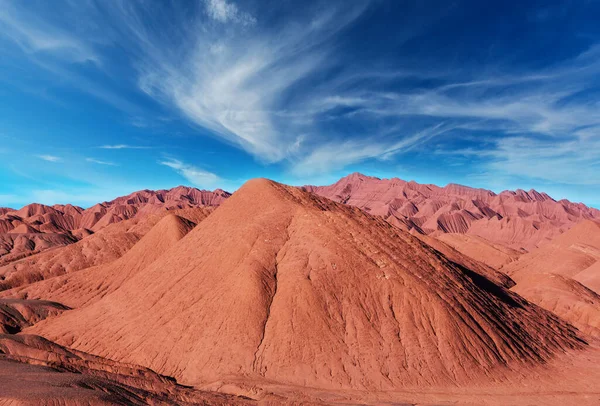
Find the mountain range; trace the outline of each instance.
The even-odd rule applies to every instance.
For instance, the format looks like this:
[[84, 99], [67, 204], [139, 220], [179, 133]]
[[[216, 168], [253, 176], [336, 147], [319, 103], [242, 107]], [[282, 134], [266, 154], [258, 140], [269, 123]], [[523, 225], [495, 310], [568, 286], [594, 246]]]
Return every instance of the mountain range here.
[[[600, 211], [580, 204], [556, 199], [535, 191], [494, 192], [454, 185], [444, 187], [352, 174], [329, 186], [292, 187], [264, 179], [252, 179], [233, 194], [180, 187], [166, 191], [141, 191], [85, 210], [77, 207], [30, 205], [18, 210], [3, 209], [2, 219], [7, 235], [39, 241], [29, 235], [64, 236], [64, 240], [19, 250], [14, 245], [1, 257], [0, 278], [0, 387], [0, 399], [20, 404], [489, 404], [598, 404], [600, 397], [597, 383], [600, 378]], [[28, 381], [28, 391], [19, 390]]]

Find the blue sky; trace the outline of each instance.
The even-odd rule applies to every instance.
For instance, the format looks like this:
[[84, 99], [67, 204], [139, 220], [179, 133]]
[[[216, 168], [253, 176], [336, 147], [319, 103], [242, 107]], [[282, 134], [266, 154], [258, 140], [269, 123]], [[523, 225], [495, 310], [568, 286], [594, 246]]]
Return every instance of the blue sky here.
[[326, 184], [352, 171], [443, 185], [451, 182], [492, 189], [536, 188], [552, 195], [600, 207], [600, 5], [599, 1], [367, 1], [315, 1], [201, 0], [179, 1], [92, 0], [36, 1], [0, 0], [0, 206], [18, 207], [29, 202], [91, 204], [144, 188], [158, 189], [184, 184], [209, 189], [220, 187], [232, 191], [250, 177], [267, 177], [290, 184]]

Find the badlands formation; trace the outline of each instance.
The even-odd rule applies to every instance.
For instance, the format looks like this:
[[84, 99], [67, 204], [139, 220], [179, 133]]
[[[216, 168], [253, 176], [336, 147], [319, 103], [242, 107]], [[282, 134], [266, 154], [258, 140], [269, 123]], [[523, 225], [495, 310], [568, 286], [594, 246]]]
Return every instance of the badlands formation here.
[[[354, 173], [329, 186], [306, 186], [305, 189], [333, 200], [358, 207], [372, 214], [382, 216], [391, 223], [416, 232], [436, 236], [443, 233], [464, 234], [483, 238], [489, 242], [502, 245], [499, 251], [503, 251], [507, 248], [522, 252], [531, 250], [549, 241], [584, 219], [595, 219], [600, 222], [600, 211], [586, 206], [580, 203], [572, 203], [566, 200], [556, 201], [546, 194], [531, 190], [505, 191], [499, 194], [483, 189], [477, 189], [454, 184], [441, 187], [404, 181], [400, 179], [381, 179]], [[492, 255], [494, 261], [509, 259], [514, 251], [509, 250]], [[469, 246], [469, 242], [453, 239], [450, 245]], [[481, 259], [485, 259], [487, 255], [481, 252]]]
[[232, 195], [180, 187], [167, 191], [143, 191], [84, 210], [73, 206], [29, 205], [20, 210], [0, 209], [3, 247], [0, 275], [0, 403], [17, 404], [433, 404], [600, 405], [600, 212], [580, 204], [556, 200], [538, 191], [494, 192], [455, 185], [442, 187], [353, 174], [330, 186], [296, 188], [263, 179], [250, 180]]
[[147, 190], [140, 191], [106, 202], [97, 204], [87, 209], [68, 204], [49, 206], [34, 203], [17, 210], [6, 208], [0, 208], [0, 265], [48, 249], [73, 243], [110, 225], [124, 220], [143, 217], [167, 209], [180, 209], [192, 207], [215, 207], [231, 194], [219, 189], [212, 192], [181, 186], [168, 190], [151, 191]]

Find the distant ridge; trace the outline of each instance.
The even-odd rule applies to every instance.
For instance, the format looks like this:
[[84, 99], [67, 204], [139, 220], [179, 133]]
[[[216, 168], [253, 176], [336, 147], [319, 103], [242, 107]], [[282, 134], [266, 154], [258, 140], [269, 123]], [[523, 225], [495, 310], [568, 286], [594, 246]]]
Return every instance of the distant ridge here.
[[[353, 173], [328, 186], [305, 186], [301, 188], [339, 202], [356, 206], [372, 214], [381, 215], [392, 224], [414, 232], [435, 236], [444, 233], [471, 234], [522, 252], [529, 251], [545, 243], [585, 219], [600, 219], [600, 210], [566, 200], [555, 200], [546, 193], [530, 190], [504, 191], [498, 194], [488, 190], [450, 183], [444, 187], [402, 180], [398, 178], [382, 179], [357, 173]], [[141, 190], [85, 209], [70, 204], [49, 206], [33, 203], [18, 209], [0, 208], [0, 265], [55, 247], [71, 244], [111, 224], [163, 210], [218, 206], [232, 194], [221, 189], [208, 191], [182, 185], [171, 189], [159, 190]]]
[[87, 209], [68, 204], [50, 206], [33, 203], [16, 210], [4, 208], [0, 209], [0, 266], [7, 263], [44, 250], [73, 243], [112, 224], [128, 219], [144, 217], [165, 210], [185, 209], [195, 207], [215, 207], [232, 194], [220, 189], [212, 191], [201, 190], [191, 187], [179, 186], [168, 190], [142, 190], [105, 202], [97, 204]]
[[547, 194], [534, 190], [526, 191], [519, 189], [512, 191], [504, 191], [498, 194], [488, 190], [468, 187], [451, 183], [443, 187], [429, 184], [420, 184], [413, 181], [408, 182], [397, 178], [385, 179], [367, 176], [360, 173], [353, 173], [328, 186], [303, 186], [304, 190], [310, 191], [333, 200], [358, 207], [372, 214], [381, 215], [391, 223], [416, 232], [432, 235], [447, 233], [471, 234], [517, 250], [528, 251], [549, 241], [581, 221], [588, 219], [600, 219], [600, 210], [566, 200], [556, 201]]

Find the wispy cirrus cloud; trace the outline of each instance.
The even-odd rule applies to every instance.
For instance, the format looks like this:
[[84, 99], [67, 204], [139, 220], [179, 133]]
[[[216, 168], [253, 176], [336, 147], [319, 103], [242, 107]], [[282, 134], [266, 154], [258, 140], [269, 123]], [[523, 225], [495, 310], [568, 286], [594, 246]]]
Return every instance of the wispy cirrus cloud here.
[[167, 159], [157, 162], [161, 165], [163, 165], [173, 169], [179, 174], [192, 184], [198, 187], [212, 187], [217, 185], [221, 181], [220, 177], [213, 173], [199, 168], [195, 166], [176, 159]]
[[[547, 69], [521, 74], [497, 74], [493, 77], [475, 76], [466, 81], [461, 74], [440, 74], [438, 78], [443, 84], [425, 89], [415, 88], [402, 92], [376, 91], [369, 89], [355, 89], [348, 93], [330, 96], [319, 101], [312, 107], [325, 113], [339, 109], [348, 109], [347, 116], [378, 117], [382, 120], [405, 117], [410, 120], [421, 118], [435, 122], [444, 121], [452, 124], [454, 146], [458, 141], [471, 142], [470, 148], [448, 148], [442, 152], [448, 155], [467, 155], [480, 159], [485, 170], [504, 176], [528, 176], [532, 178], [569, 184], [600, 185], [600, 178], [597, 174], [600, 154], [600, 112], [595, 81], [600, 72], [600, 45], [596, 45], [576, 57]], [[582, 167], [590, 169], [582, 172]]]
[[[600, 47], [593, 47], [576, 57], [549, 68], [515, 71], [498, 66], [487, 70], [494, 74], [448, 70], [383, 69], [360, 65], [352, 69], [340, 69], [334, 47], [335, 39], [369, 7], [367, 2], [342, 9], [332, 5], [310, 19], [293, 21], [284, 27], [263, 31], [259, 19], [254, 28], [230, 29], [226, 33], [205, 28], [205, 35], [194, 40], [192, 50], [179, 68], [166, 62], [167, 57], [157, 58], [160, 63], [142, 64], [139, 86], [148, 94], [166, 103], [172, 103], [192, 121], [266, 162], [289, 161], [291, 173], [311, 173], [324, 172], [371, 159], [381, 160], [420, 148], [454, 130], [452, 136], [460, 140], [460, 129], [467, 135], [478, 131], [502, 133], [497, 139], [512, 138], [536, 143], [534, 134], [557, 138], [556, 153], [583, 126], [593, 127], [600, 124], [600, 110], [595, 99], [578, 97], [592, 86], [600, 70]], [[502, 162], [508, 162], [507, 147], [517, 145], [507, 141], [487, 144], [496, 151], [487, 164], [497, 170]], [[319, 73], [335, 71], [324, 83], [314, 79]], [[565, 157], [560, 163], [574, 167], [576, 162]], [[420, 139], [416, 143], [415, 134], [434, 134]], [[426, 86], [414, 85], [415, 80], [430, 83]], [[309, 80], [311, 85], [308, 90], [301, 85]], [[407, 33], [407, 41], [419, 32]], [[226, 15], [229, 7], [218, 8]], [[584, 143], [569, 144], [583, 147]]]
[[57, 156], [51, 155], [36, 155], [36, 157], [45, 161], [50, 162], [56, 163], [57, 162], [61, 162], [62, 160], [62, 158]]
[[115, 163], [110, 161], [106, 161], [93, 158], [89, 157], [87, 157], [86, 160], [88, 162], [97, 164], [101, 165], [114, 166], [119, 166]]
[[225, 0], [204, 0], [206, 5], [206, 14], [213, 19], [222, 23], [232, 22], [235, 23], [240, 23], [244, 25], [251, 25], [256, 23], [256, 18], [249, 13], [240, 11], [235, 3], [229, 2]]
[[[525, 172], [536, 178], [593, 185], [600, 184], [600, 177], [594, 174], [576, 176], [582, 162], [590, 168], [597, 168], [596, 156], [600, 156], [599, 142], [600, 114], [597, 79], [600, 74], [600, 45], [590, 45], [586, 51], [548, 63], [514, 65], [492, 57], [484, 63], [467, 63], [458, 67], [447, 64], [430, 64], [404, 57], [402, 44], [426, 34], [434, 24], [429, 20], [406, 21], [393, 39], [398, 58], [375, 61], [366, 56], [356, 58], [344, 35], [362, 20], [377, 3], [366, 0], [342, 3], [310, 1], [301, 9], [279, 10], [271, 4], [266, 11], [259, 3], [228, 0], [202, 0], [185, 7], [175, 2], [164, 8], [141, 2], [117, 1], [108, 6], [88, 1], [71, 13], [91, 21], [100, 21], [106, 42], [99, 46], [97, 32], [62, 30], [63, 21], [38, 21], [25, 7], [0, 0], [0, 5], [9, 5], [0, 15], [5, 34], [27, 51], [39, 55], [70, 55], [64, 59], [73, 62], [102, 61], [106, 49], [126, 48], [135, 88], [169, 110], [169, 116], [178, 114], [198, 129], [247, 152], [262, 164], [280, 163], [283, 169], [297, 175], [325, 173], [369, 160], [390, 161], [422, 150], [445, 148], [446, 155], [459, 155], [468, 150], [481, 169], [509, 176]], [[92, 86], [90, 81], [81, 81], [91, 94], [122, 109], [132, 110], [132, 106]], [[149, 147], [130, 145], [136, 141], [124, 138], [121, 144], [99, 146], [104, 149], [144, 149]], [[180, 161], [167, 161], [173, 169], [191, 176], [194, 168]], [[67, 77], [65, 70], [53, 69], [62, 77]], [[197, 180], [209, 180], [200, 171]], [[385, 46], [380, 50], [388, 56], [390, 48]]]
[[340, 170], [349, 165], [358, 163], [368, 159], [389, 160], [398, 154], [408, 152], [422, 145], [432, 138], [451, 130], [453, 128], [443, 123], [441, 123], [398, 141], [384, 142], [380, 139], [372, 138], [349, 140], [333, 140], [316, 148], [309, 154], [294, 163], [292, 167], [292, 173], [298, 176], [310, 176]]
[[[233, 27], [224, 32], [218, 27], [205, 27], [203, 36], [192, 36], [192, 45], [181, 63], [175, 65], [170, 61], [177, 60], [151, 46], [144, 47], [148, 60], [140, 65], [139, 87], [149, 95], [165, 103], [173, 104], [190, 120], [230, 143], [239, 146], [264, 162], [276, 162], [287, 158], [314, 141], [311, 126], [313, 119], [302, 106], [282, 105], [280, 101], [300, 83], [326, 66], [331, 55], [331, 40], [362, 14], [367, 3], [356, 2], [350, 6], [334, 6], [311, 18], [292, 21], [273, 30], [262, 25], [259, 20], [254, 27]], [[142, 26], [136, 26], [137, 21], [130, 18], [128, 26], [136, 33], [145, 33], [142, 43], [155, 45], [159, 40], [147, 35]], [[297, 114], [289, 115], [294, 110]]]
[[26, 52], [33, 53], [49, 53], [73, 62], [89, 62], [99, 63], [100, 59], [96, 52], [83, 40], [78, 39], [73, 33], [48, 23], [33, 13], [15, 3], [8, 0], [0, 0], [0, 26], [8, 37]]
[[98, 147], [98, 148], [103, 149], [112, 149], [116, 150], [127, 149], [149, 149], [152, 147], [146, 146], [131, 145], [125, 144], [114, 144], [112, 145], [103, 145]]
[[497, 140], [495, 149], [479, 151], [479, 155], [490, 157], [491, 161], [488, 166], [491, 171], [517, 176], [525, 174], [530, 177], [560, 183], [574, 185], [600, 186], [600, 178], [598, 174], [600, 170], [600, 136], [590, 140], [585, 140], [577, 136], [564, 138], [548, 137], [541, 138], [513, 137]]

